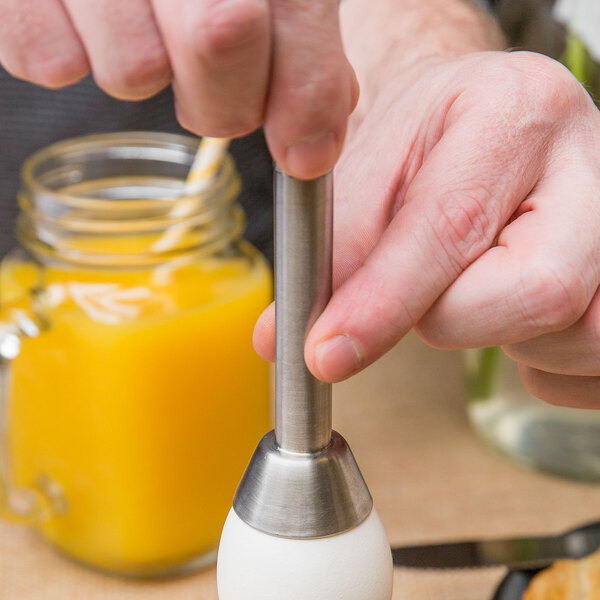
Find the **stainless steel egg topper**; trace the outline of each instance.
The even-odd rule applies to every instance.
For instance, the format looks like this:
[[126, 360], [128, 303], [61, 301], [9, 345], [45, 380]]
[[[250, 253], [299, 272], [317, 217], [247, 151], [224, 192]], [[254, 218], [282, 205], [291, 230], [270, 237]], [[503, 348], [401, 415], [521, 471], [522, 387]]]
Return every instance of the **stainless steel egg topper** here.
[[297, 539], [327, 537], [355, 528], [369, 516], [374, 502], [346, 441], [332, 429], [331, 385], [317, 380], [307, 368], [304, 359], [304, 344], [307, 333], [331, 297], [332, 258], [333, 178], [331, 173], [317, 179], [304, 181], [288, 176], [276, 167], [275, 174], [275, 262], [276, 316], [276, 427], [260, 441], [239, 486], [232, 504], [236, 514], [250, 526], [272, 535]]

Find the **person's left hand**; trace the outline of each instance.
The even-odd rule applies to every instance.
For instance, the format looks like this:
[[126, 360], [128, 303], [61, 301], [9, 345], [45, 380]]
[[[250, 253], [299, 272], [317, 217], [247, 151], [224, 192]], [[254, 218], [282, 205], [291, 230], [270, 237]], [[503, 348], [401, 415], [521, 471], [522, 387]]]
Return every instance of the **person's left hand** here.
[[[320, 379], [332, 382], [346, 378], [377, 359], [413, 328], [428, 343], [441, 349], [505, 345], [507, 352], [521, 363], [525, 383], [534, 394], [553, 403], [589, 406], [600, 397], [600, 252], [600, 162], [600, 114], [585, 91], [565, 68], [545, 57], [529, 53], [484, 52], [429, 62], [408, 86], [404, 78], [389, 81], [350, 140], [336, 169], [334, 233], [334, 296], [308, 335], [304, 354], [309, 368]], [[266, 358], [274, 357], [273, 308], [263, 314], [255, 331], [255, 348]]]

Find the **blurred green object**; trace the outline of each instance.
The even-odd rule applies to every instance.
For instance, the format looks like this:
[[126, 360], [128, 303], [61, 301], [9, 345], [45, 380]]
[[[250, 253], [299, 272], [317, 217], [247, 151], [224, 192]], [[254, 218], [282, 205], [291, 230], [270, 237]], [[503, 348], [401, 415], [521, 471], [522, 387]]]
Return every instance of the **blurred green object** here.
[[469, 398], [475, 400], [488, 399], [492, 394], [495, 387], [498, 374], [501, 349], [498, 347], [485, 348], [465, 351], [465, 365], [467, 381], [466, 381]]
[[569, 33], [565, 52], [562, 58], [562, 61], [580, 82], [585, 85], [589, 68], [590, 57], [582, 41], [574, 33]]
[[528, 393], [520, 379], [517, 364], [506, 356], [498, 347], [466, 350], [463, 354], [465, 367], [468, 399], [467, 404], [467, 415], [475, 431], [491, 448], [514, 461], [545, 472], [586, 481], [600, 483], [600, 410], [584, 410], [549, 405]]
[[579, 37], [556, 20], [554, 13], [555, 0], [492, 0], [491, 4], [505, 36], [509, 47], [518, 50], [527, 50], [541, 53], [562, 61], [586, 88], [598, 106], [600, 94], [600, 64], [592, 57]]
[[573, 74], [587, 90], [596, 104], [599, 105], [600, 95], [600, 64], [594, 60], [579, 37], [572, 32], [568, 32], [565, 51], [561, 57], [561, 61]]

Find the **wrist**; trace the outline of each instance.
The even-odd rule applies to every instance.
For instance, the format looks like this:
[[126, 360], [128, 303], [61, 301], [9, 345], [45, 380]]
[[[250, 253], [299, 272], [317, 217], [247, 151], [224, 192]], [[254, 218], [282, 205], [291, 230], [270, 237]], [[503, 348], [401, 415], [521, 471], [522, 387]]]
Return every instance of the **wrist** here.
[[488, 50], [498, 50], [505, 47], [504, 39], [496, 22], [475, 0], [344, 0], [340, 9], [340, 19], [347, 55], [356, 72], [361, 88], [361, 98], [357, 109], [358, 113], [365, 113], [390, 80], [394, 80], [395, 89], [409, 86], [425, 71], [432, 66], [470, 53]]

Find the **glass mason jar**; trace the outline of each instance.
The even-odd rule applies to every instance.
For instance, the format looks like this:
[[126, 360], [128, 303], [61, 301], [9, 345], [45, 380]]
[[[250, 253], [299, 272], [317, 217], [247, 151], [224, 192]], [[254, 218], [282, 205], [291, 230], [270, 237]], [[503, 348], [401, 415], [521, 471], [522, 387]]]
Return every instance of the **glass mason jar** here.
[[569, 408], [550, 405], [534, 397], [527, 392], [520, 379], [517, 364], [506, 356], [498, 347], [464, 351], [467, 377], [469, 419], [480, 436], [499, 452], [519, 462], [540, 470], [562, 476], [596, 482], [600, 481], [600, 411]]
[[0, 370], [3, 395], [0, 416], [2, 438], [0, 504], [5, 515], [34, 525], [54, 546], [79, 561], [103, 570], [132, 575], [166, 574], [212, 561], [235, 488], [258, 439], [269, 428], [269, 366], [254, 354], [251, 339], [254, 322], [272, 296], [271, 269], [261, 254], [241, 237], [245, 221], [237, 200], [240, 182], [232, 160], [228, 157], [209, 189], [194, 195], [185, 194], [184, 181], [198, 145], [194, 138], [160, 133], [120, 133], [72, 139], [47, 147], [27, 160], [23, 168], [18, 233], [22, 248], [8, 255], [0, 268]]

